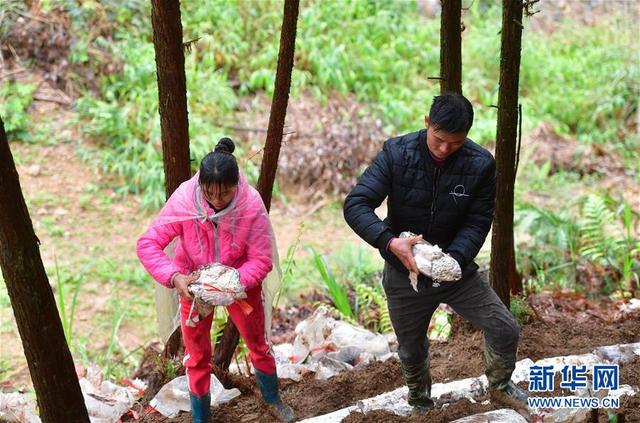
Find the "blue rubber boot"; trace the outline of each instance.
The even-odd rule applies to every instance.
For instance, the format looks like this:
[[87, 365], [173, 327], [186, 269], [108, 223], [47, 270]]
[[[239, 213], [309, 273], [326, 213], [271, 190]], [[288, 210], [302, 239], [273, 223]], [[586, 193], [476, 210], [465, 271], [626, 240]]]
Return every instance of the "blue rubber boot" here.
[[191, 411], [194, 423], [209, 423], [210, 419], [211, 403], [211, 399], [210, 392], [202, 396], [197, 396], [190, 392]]
[[286, 422], [293, 422], [293, 411], [290, 407], [283, 403], [279, 395], [278, 388], [277, 373], [267, 374], [255, 369], [258, 386], [262, 394], [263, 399], [277, 410], [281, 418]]

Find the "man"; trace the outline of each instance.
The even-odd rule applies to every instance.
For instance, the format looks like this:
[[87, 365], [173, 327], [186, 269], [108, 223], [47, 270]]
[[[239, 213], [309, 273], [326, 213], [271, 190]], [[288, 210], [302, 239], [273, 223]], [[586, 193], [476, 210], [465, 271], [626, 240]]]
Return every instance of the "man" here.
[[[384, 260], [383, 285], [386, 292], [391, 319], [399, 344], [398, 354], [409, 391], [408, 401], [416, 414], [422, 414], [432, 408], [427, 329], [432, 315], [441, 302], [448, 304], [460, 315], [483, 330], [485, 338], [485, 365], [492, 398], [523, 403], [527, 395], [510, 380], [514, 368], [519, 334], [517, 322], [484, 278], [479, 275], [474, 260], [484, 242], [492, 223], [495, 191], [495, 160], [489, 152], [466, 137], [473, 122], [473, 108], [466, 98], [457, 94], [445, 94], [435, 97], [429, 113], [425, 118], [426, 129], [389, 139], [345, 200], [344, 215], [347, 222], [360, 237], [379, 250]], [[413, 244], [425, 241], [437, 245], [458, 263], [462, 271], [462, 279], [453, 282], [435, 281], [420, 274], [417, 293], [410, 284], [408, 272], [419, 273], [412, 251]], [[389, 216], [382, 222], [374, 212], [386, 197]], [[422, 235], [406, 238], [398, 237], [403, 230]]]

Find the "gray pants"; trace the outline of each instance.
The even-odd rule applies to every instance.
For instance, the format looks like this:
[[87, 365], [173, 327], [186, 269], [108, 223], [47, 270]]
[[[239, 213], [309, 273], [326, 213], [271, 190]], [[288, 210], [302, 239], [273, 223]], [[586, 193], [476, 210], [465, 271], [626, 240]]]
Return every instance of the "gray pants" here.
[[399, 344], [398, 355], [404, 365], [415, 366], [428, 361], [429, 341], [427, 335], [428, 326], [433, 313], [442, 302], [448, 304], [460, 315], [482, 330], [485, 340], [485, 368], [490, 387], [500, 389], [508, 382], [514, 369], [519, 335], [519, 328], [515, 319], [485, 279], [477, 271], [457, 282], [442, 282], [439, 287], [432, 287], [430, 282], [419, 281], [419, 292], [415, 292], [409, 282], [408, 276], [401, 273], [385, 262], [383, 277], [383, 284], [387, 297], [390, 316]]

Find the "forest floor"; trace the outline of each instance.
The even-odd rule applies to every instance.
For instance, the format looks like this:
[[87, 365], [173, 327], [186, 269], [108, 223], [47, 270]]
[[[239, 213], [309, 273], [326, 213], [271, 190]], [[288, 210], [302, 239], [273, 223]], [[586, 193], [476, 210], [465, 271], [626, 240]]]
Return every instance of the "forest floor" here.
[[[587, 353], [599, 346], [640, 341], [640, 313], [622, 315], [616, 311], [616, 303], [595, 303], [572, 293], [541, 293], [530, 297], [530, 302], [537, 311], [522, 327], [517, 360], [528, 358], [534, 361], [550, 357]], [[362, 368], [339, 374], [327, 380], [315, 380], [311, 374], [299, 382], [280, 380], [283, 400], [293, 408], [297, 420], [328, 413], [354, 404], [360, 400], [393, 390], [404, 384], [398, 360], [392, 358], [382, 362], [374, 362]], [[481, 332], [457, 317], [452, 337], [445, 342], [431, 342], [430, 354], [432, 375], [434, 384], [483, 375], [483, 338]], [[217, 422], [262, 422], [279, 421], [260, 397], [254, 379], [245, 376], [224, 374], [220, 378], [227, 388], [237, 387], [243, 394], [231, 401], [213, 409], [213, 419]], [[505, 405], [476, 403], [464, 399], [442, 407], [436, 408], [420, 419], [396, 416], [387, 412], [352, 413], [344, 422], [377, 422], [424, 421], [445, 422], [473, 414], [503, 408]], [[147, 395], [134, 408], [142, 422], [190, 422], [190, 413], [182, 413], [176, 418], [168, 419], [145, 407], [151, 396]], [[620, 368], [620, 382], [637, 386], [640, 380], [640, 358]], [[637, 398], [623, 403], [619, 412], [626, 412], [627, 421], [640, 421], [640, 417]], [[151, 375], [158, 370], [153, 367], [154, 358], [152, 353], [147, 358], [142, 377]], [[602, 409], [599, 421], [609, 421]], [[134, 421], [125, 417], [122, 421]]]

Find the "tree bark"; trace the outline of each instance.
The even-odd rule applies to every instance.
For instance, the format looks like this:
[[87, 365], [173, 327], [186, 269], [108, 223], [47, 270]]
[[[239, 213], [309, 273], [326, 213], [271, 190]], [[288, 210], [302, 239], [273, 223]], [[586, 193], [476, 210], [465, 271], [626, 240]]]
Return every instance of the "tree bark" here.
[[187, 93], [184, 63], [185, 63], [182, 39], [182, 31], [180, 9], [180, 2], [176, 0], [152, 0], [152, 16], [153, 38], [156, 60], [157, 77], [159, 96], [159, 110], [161, 121], [161, 137], [162, 141], [166, 197], [170, 196], [180, 184], [191, 177], [189, 147]]
[[[191, 178], [188, 126], [188, 117], [186, 87], [180, 6], [180, 2], [176, 0], [151, 0], [152, 14], [153, 41], [155, 50], [162, 143], [166, 198], [168, 199], [181, 183]], [[180, 327], [169, 337], [162, 356], [167, 357], [179, 355], [182, 347], [182, 339]]]
[[514, 202], [514, 190], [516, 171], [516, 151], [518, 131], [518, 98], [522, 27], [523, 5], [522, 0], [503, 0], [503, 5], [499, 91], [496, 152], [497, 181], [495, 215], [493, 224], [491, 258], [491, 281], [493, 287], [503, 302], [509, 307], [511, 293], [518, 293], [521, 289], [521, 279], [516, 269], [513, 232]]
[[[257, 184], [257, 189], [268, 212], [270, 208], [273, 188], [281, 146], [289, 96], [294, 57], [298, 14], [299, 8], [299, 0], [285, 0], [284, 11], [274, 92], [263, 158], [260, 173]], [[220, 342], [216, 347], [216, 351], [214, 355], [214, 364], [222, 369], [227, 370], [239, 340], [239, 336], [237, 330], [229, 318]]]
[[462, 94], [461, 81], [461, 0], [442, 0], [441, 24], [440, 39], [441, 44], [440, 49], [440, 85], [441, 93], [452, 92]]
[[2, 120], [0, 121], [0, 263], [36, 394], [40, 415], [43, 422], [90, 422], [80, 387], [71, 354], [67, 344], [54, 296], [43, 265], [39, 250], [39, 241], [35, 234], [26, 204], [21, 189], [18, 175], [8, 143]]
[[285, 0], [283, 22], [281, 34], [279, 56], [277, 68], [275, 85], [266, 140], [259, 178], [257, 184], [257, 188], [268, 211], [270, 210], [272, 193], [282, 140], [290, 89], [294, 57], [297, 23], [299, 4], [299, 0]]

